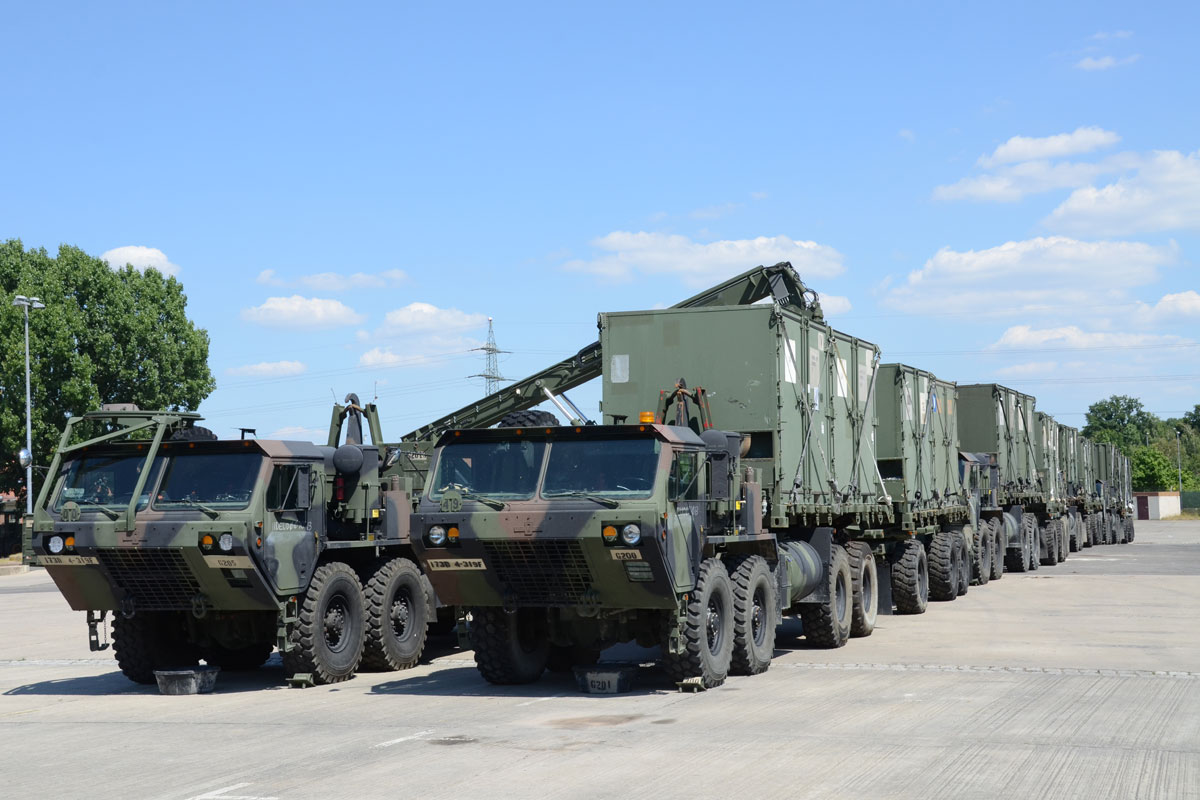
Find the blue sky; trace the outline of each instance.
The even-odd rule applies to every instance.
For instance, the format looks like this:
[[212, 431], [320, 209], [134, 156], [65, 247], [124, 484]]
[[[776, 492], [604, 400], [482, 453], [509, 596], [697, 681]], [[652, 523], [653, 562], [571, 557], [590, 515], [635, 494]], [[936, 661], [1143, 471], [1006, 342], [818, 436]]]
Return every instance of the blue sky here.
[[[665, 306], [756, 264], [788, 259], [823, 297], [835, 327], [883, 345], [885, 359], [906, 361], [961, 383], [998, 381], [1037, 395], [1039, 408], [1078, 426], [1089, 403], [1115, 393], [1134, 394], [1160, 416], [1177, 416], [1200, 401], [1200, 104], [1197, 5], [1163, 3], [1146, 10], [1127, 3], [996, 4], [758, 4], [749, 9], [696, 3], [342, 5], [266, 2], [250, 4], [26, 4], [7, 8], [2, 74], [0, 235], [54, 251], [60, 243], [173, 272], [184, 283], [192, 319], [209, 331], [217, 389], [199, 409], [222, 436], [248, 425], [263, 435], [321, 439], [334, 395], [377, 395], [388, 440], [482, 396], [482, 344], [493, 316], [505, 375], [520, 378], [594, 341], [596, 312]], [[575, 401], [594, 413], [599, 388], [579, 389]]]

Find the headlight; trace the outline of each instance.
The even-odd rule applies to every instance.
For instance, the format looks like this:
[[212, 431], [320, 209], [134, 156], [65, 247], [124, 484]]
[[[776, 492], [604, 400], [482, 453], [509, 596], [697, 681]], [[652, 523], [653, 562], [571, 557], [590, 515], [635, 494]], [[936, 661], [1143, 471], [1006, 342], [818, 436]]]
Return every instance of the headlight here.
[[60, 554], [64, 548], [64, 541], [62, 537], [54, 534], [49, 540], [47, 544], [47, 549], [53, 554]]
[[631, 523], [624, 526], [621, 531], [621, 538], [624, 543], [631, 546], [636, 545], [640, 542], [641, 534], [639, 526]]
[[430, 528], [427, 535], [428, 540], [430, 544], [436, 547], [440, 547], [445, 544], [447, 536], [445, 528], [439, 525], [435, 525]]
[[232, 551], [234, 544], [234, 538], [232, 534], [228, 532], [221, 534], [218, 541], [219, 546], [222, 551], [228, 552]]

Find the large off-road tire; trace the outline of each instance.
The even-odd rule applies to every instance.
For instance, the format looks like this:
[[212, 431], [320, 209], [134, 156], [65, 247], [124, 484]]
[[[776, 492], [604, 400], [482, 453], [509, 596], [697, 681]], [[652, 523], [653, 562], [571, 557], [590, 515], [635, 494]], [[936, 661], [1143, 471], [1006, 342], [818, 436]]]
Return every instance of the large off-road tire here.
[[367, 622], [361, 668], [365, 671], [387, 671], [411, 668], [418, 662], [426, 641], [431, 603], [426, 583], [417, 565], [408, 559], [399, 557], [386, 562], [377, 569], [367, 582], [365, 592]]
[[1067, 522], [1068, 518], [1064, 516], [1058, 518], [1052, 522], [1057, 544], [1057, 554], [1059, 559], [1059, 563], [1065, 562], [1068, 558], [1071, 551], [1071, 538], [1068, 532]]
[[1047, 523], [1038, 527], [1038, 533], [1045, 551], [1045, 556], [1041, 556], [1039, 550], [1039, 564], [1046, 566], [1055, 566], [1059, 561], [1059, 535], [1053, 521], [1048, 521]]
[[734, 641], [733, 588], [727, 569], [719, 558], [709, 558], [701, 563], [695, 589], [689, 593], [683, 634], [684, 653], [672, 653], [664, 647], [662, 660], [663, 668], [676, 683], [691, 679], [699, 679], [704, 688], [714, 688], [724, 682], [730, 670]]
[[1077, 516], [1068, 515], [1063, 518], [1064, 525], [1067, 525], [1068, 537], [1068, 547], [1070, 553], [1079, 552], [1083, 546], [1081, 531], [1080, 518]]
[[990, 581], [992, 568], [993, 535], [991, 530], [986, 523], [982, 523], [979, 530], [966, 526], [964, 530], [970, 529], [972, 538], [971, 557], [971, 578], [979, 586], [985, 585]]
[[1080, 517], [1079, 534], [1081, 546], [1085, 548], [1089, 548], [1093, 546], [1093, 539], [1092, 535], [1093, 529], [1093, 516], [1089, 514]]
[[285, 672], [289, 675], [308, 673], [318, 686], [351, 679], [359, 666], [363, 652], [366, 626], [365, 601], [359, 577], [346, 563], [329, 562], [317, 568], [300, 605], [298, 619], [291, 630], [290, 641], [292, 649], [284, 654]]
[[154, 612], [144, 611], [127, 618], [118, 613], [113, 620], [112, 627], [113, 649], [118, 666], [128, 679], [140, 684], [152, 684], [156, 682], [154, 670], [195, 667], [198, 662], [197, 652], [186, 642], [184, 632], [176, 615], [166, 612]]
[[274, 641], [265, 641], [238, 648], [229, 648], [218, 645], [212, 645], [205, 650], [204, 659], [208, 664], [217, 666], [226, 671], [244, 671], [255, 670], [264, 664], [273, 652], [275, 647]]
[[774, 652], [778, 602], [778, 587], [768, 563], [760, 556], [739, 556], [726, 560], [726, 566], [732, 583], [733, 599], [733, 647], [729, 672], [736, 675], [751, 675], [763, 673], [769, 668]]
[[892, 582], [893, 598], [898, 614], [920, 614], [925, 612], [929, 598], [929, 576], [928, 561], [923, 543], [915, 540], [909, 540], [903, 544], [898, 551], [892, 567]]
[[819, 603], [801, 604], [799, 608], [805, 639], [811, 645], [825, 649], [832, 649], [844, 646], [850, 635], [852, 623], [852, 580], [849, 558], [843, 546], [834, 544], [831, 548], [831, 558], [825, 579], [827, 583], [828, 599]]
[[1004, 564], [1006, 572], [1015, 572], [1022, 573], [1028, 571], [1030, 558], [1029, 557], [1030, 545], [1028, 527], [1025, 521], [1027, 517], [1023, 514], [1021, 523], [1018, 527], [1019, 539], [1019, 546], [1015, 548], [1006, 547], [1004, 553]]
[[175, 441], [208, 441], [217, 440], [218, 436], [208, 428], [200, 426], [192, 426], [178, 429], [171, 434], [170, 440]]
[[934, 534], [928, 548], [929, 598], [938, 601], [950, 601], [955, 599], [958, 594], [960, 552], [954, 531], [941, 531]]
[[1027, 571], [1036, 571], [1040, 568], [1041, 560], [1040, 555], [1042, 546], [1041, 531], [1035, 515], [1023, 515], [1023, 522], [1028, 522], [1027, 537], [1029, 542]]
[[847, 545], [852, 581], [852, 608], [851, 637], [868, 637], [873, 631], [878, 615], [879, 592], [878, 573], [874, 555], [869, 545], [862, 542], [852, 542]]
[[1133, 543], [1135, 534], [1134, 527], [1134, 523], [1132, 519], [1125, 519], [1126, 543]]
[[990, 580], [1000, 580], [1004, 573], [1004, 560], [1006, 545], [1006, 533], [1001, 518], [993, 517], [987, 520], [987, 530], [990, 534], [992, 543], [990, 574]]
[[478, 670], [488, 682], [499, 685], [527, 684], [538, 680], [545, 669], [550, 650], [545, 614], [542, 609], [519, 609], [511, 613], [499, 608], [490, 607], [473, 609], [469, 633]]
[[559, 421], [555, 415], [549, 412], [537, 409], [531, 409], [522, 411], [512, 412], [502, 417], [496, 427], [500, 428], [553, 427], [559, 426]]

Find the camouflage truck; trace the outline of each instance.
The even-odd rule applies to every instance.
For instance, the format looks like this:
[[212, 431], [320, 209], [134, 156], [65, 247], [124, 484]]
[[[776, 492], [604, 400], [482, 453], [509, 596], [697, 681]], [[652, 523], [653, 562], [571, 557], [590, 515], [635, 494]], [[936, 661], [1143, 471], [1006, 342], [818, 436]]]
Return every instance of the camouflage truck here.
[[1096, 522], [1098, 544], [1128, 543], [1133, 538], [1133, 502], [1129, 461], [1115, 444], [1104, 442], [1094, 445], [1096, 456], [1096, 491], [1100, 507]]
[[[469, 610], [468, 634], [482, 675], [496, 684], [533, 681], [546, 669], [588, 663], [608, 644], [625, 641], [662, 645], [665, 668], [676, 679], [715, 687], [731, 672], [752, 674], [769, 668], [777, 624], [786, 613], [802, 618], [806, 639], [832, 648], [872, 631], [877, 613], [893, 609], [880, 595], [893, 595], [898, 611], [923, 612], [930, 589], [927, 553], [937, 543], [950, 597], [966, 589], [971, 551], [963, 528], [971, 516], [952, 444], [947, 464], [921, 462], [932, 480], [946, 482], [936, 496], [921, 497], [915, 463], [934, 451], [922, 445], [909, 450], [909, 486], [889, 494], [875, 457], [877, 347], [825, 325], [817, 299], [786, 264], [791, 290], [772, 294], [773, 304], [680, 306], [668, 310], [600, 314], [604, 424], [485, 431], [452, 430], [439, 439], [428, 483], [412, 524], [414, 546], [442, 600]], [[759, 273], [760, 267], [730, 281], [731, 286]]]
[[1065, 504], [1054, 495], [1058, 476], [1048, 474], [1044, 458], [1040, 464], [1037, 452], [1039, 437], [1034, 397], [997, 384], [959, 385], [958, 429], [962, 448], [990, 468], [994, 477], [993, 489], [980, 513], [986, 525], [1001, 532], [1006, 571], [1023, 572], [1058, 563], [1062, 550]]
[[1076, 428], [1059, 424], [1059, 460], [1062, 477], [1063, 495], [1066, 508], [1065, 522], [1069, 535], [1068, 548], [1071, 553], [1092, 546], [1088, 522], [1088, 500], [1087, 481], [1084, 476], [1086, 457], [1084, 453], [1085, 440]]
[[[153, 683], [155, 670], [197, 664], [199, 658], [226, 669], [257, 668], [278, 646], [289, 678], [321, 684], [346, 680], [359, 669], [389, 670], [413, 666], [420, 656], [434, 607], [431, 591], [413, 558], [407, 533], [413, 488], [395, 469], [398, 452], [381, 450], [377, 410], [350, 395], [347, 406], [335, 406], [328, 444], [250, 439], [220, 440], [196, 424], [199, 415], [116, 406], [69, 419], [36, 505], [30, 536], [32, 551], [74, 610], [86, 611], [91, 649], [104, 649], [100, 627], [112, 612], [112, 643], [120, 670], [135, 683]], [[373, 445], [363, 444], [362, 417], [370, 424]], [[90, 431], [87, 440], [73, 444], [77, 432]], [[346, 442], [337, 446], [345, 420]]]

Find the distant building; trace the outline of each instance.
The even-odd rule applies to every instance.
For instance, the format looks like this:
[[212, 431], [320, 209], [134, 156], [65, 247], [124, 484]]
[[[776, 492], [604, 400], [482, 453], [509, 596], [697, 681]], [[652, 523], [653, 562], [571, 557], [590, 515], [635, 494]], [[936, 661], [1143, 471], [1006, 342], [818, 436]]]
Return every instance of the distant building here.
[[1179, 492], [1134, 492], [1137, 506], [1137, 520], [1154, 520], [1181, 515], [1181, 500]]

